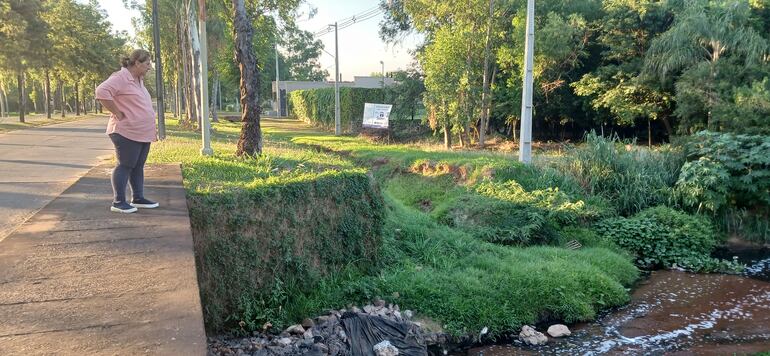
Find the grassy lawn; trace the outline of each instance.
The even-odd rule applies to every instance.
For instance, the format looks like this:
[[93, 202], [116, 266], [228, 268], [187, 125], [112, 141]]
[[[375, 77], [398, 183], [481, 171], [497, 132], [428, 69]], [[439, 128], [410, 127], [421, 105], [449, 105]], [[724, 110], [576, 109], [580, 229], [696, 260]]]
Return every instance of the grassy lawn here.
[[104, 114], [89, 114], [77, 116], [72, 113], [64, 118], [61, 118], [60, 114], [53, 115], [51, 119], [46, 118], [45, 114], [29, 114], [25, 116], [25, 123], [18, 122], [18, 114], [11, 113], [11, 116], [6, 118], [0, 118], [0, 133], [41, 126], [44, 126], [75, 121], [101, 117], [105, 118], [105, 123], [108, 115]]
[[[574, 181], [537, 167], [521, 165], [509, 154], [477, 152], [449, 152], [423, 146], [377, 144], [357, 137], [338, 137], [314, 130], [295, 120], [263, 120], [265, 143], [263, 156], [253, 159], [234, 158], [240, 125], [227, 122], [214, 124], [213, 145], [214, 157], [201, 157], [198, 133], [181, 131], [171, 119], [168, 124], [169, 139], [153, 145], [150, 162], [182, 162], [186, 189], [193, 195], [252, 190], [299, 181], [309, 181], [338, 172], [371, 172], [384, 201], [386, 213], [376, 269], [366, 271], [351, 265], [331, 271], [309, 287], [281, 287], [281, 299], [259, 301], [263, 311], [228, 318], [234, 324], [239, 316], [250, 327], [258, 327], [268, 321], [279, 327], [319, 313], [326, 309], [361, 303], [378, 296], [417, 312], [418, 316], [433, 320], [444, 330], [455, 334], [476, 333], [485, 326], [495, 335], [543, 320], [562, 320], [573, 322], [593, 319], [600, 310], [622, 305], [628, 301], [628, 289], [638, 277], [638, 271], [626, 254], [612, 244], [601, 240], [582, 226], [603, 214], [602, 199], [586, 195]], [[580, 240], [584, 247], [577, 250], [565, 249], [563, 244], [572, 239]], [[313, 206], [308, 208], [325, 210], [329, 206]]]

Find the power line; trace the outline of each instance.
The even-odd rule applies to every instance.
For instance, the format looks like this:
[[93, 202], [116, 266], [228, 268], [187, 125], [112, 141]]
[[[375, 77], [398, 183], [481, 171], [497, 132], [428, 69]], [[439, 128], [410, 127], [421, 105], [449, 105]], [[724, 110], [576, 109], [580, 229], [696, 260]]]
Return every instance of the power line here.
[[[363, 11], [357, 14], [342, 20], [337, 21], [338, 25], [338, 30], [346, 28], [356, 23], [362, 22], [378, 16], [384, 12], [378, 5], [369, 9]], [[327, 25], [314, 33], [314, 37], [319, 37], [329, 33], [333, 32], [333, 25]]]

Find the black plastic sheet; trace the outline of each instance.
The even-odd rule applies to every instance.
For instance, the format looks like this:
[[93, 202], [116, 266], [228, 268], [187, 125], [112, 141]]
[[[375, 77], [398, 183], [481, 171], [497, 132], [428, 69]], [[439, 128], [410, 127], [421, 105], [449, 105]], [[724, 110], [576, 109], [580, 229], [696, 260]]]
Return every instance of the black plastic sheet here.
[[342, 323], [349, 340], [351, 348], [351, 355], [356, 356], [374, 356], [373, 347], [379, 343], [386, 340], [388, 341], [399, 350], [399, 355], [414, 356], [428, 356], [427, 347], [424, 339], [419, 331], [419, 327], [415, 324], [395, 321], [376, 316], [371, 316], [366, 314], [350, 312], [345, 312], [342, 317]]

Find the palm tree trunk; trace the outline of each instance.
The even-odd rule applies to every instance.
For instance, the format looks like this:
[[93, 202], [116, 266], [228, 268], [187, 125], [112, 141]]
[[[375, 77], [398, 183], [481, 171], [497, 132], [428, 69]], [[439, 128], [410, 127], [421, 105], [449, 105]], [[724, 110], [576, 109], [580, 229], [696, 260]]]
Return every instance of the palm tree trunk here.
[[240, 84], [241, 100], [240, 98], [242, 128], [236, 151], [236, 156], [257, 156], [262, 154], [262, 136], [260, 122], [261, 108], [259, 104], [259, 91], [260, 83], [258, 62], [252, 47], [253, 28], [252, 23], [247, 14], [244, 4], [244, 0], [232, 0], [233, 8], [235, 52], [236, 60], [239, 66], [241, 77]]

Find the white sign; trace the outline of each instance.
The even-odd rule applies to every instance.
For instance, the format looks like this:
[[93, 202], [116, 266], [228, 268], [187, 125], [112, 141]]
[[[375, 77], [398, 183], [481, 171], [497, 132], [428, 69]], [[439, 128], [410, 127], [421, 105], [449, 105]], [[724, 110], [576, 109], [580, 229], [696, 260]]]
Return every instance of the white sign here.
[[388, 128], [389, 124], [389, 115], [393, 105], [387, 104], [381, 104], [365, 103], [363, 117], [363, 127], [372, 128], [379, 128], [384, 129]]

